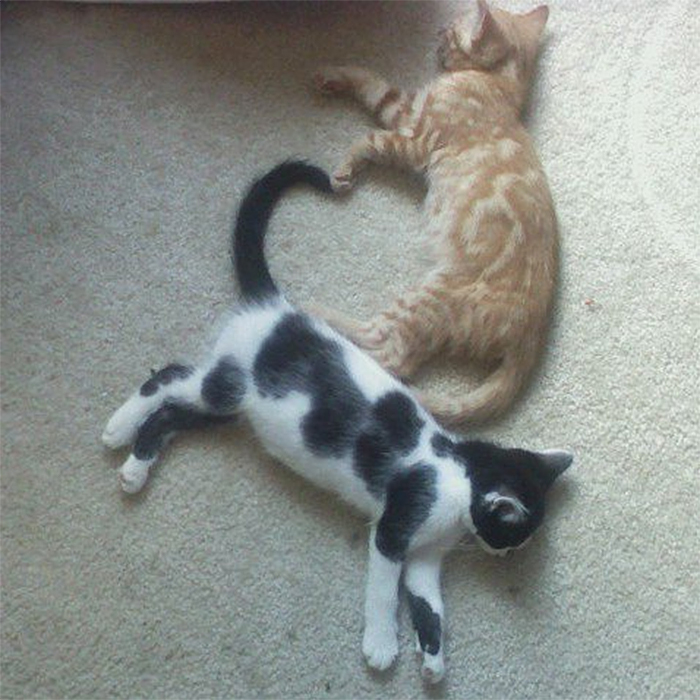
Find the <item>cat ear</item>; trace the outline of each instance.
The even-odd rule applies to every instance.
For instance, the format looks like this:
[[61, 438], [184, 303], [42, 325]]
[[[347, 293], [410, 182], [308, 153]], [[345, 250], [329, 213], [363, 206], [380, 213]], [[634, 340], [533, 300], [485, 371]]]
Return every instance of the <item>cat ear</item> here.
[[489, 512], [495, 513], [500, 520], [504, 523], [511, 524], [516, 524], [524, 521], [529, 516], [529, 511], [519, 499], [513, 496], [497, 492], [492, 492], [483, 496]]
[[548, 489], [556, 478], [569, 468], [573, 461], [574, 455], [570, 452], [563, 450], [552, 449], [542, 451], [537, 453], [540, 467], [539, 472]]
[[508, 51], [509, 45], [507, 40], [489, 7], [484, 0], [477, 0], [477, 18], [474, 24], [470, 40], [468, 53], [481, 65], [488, 68], [501, 60]]
[[542, 5], [521, 16], [523, 20], [526, 20], [532, 31], [539, 37], [546, 25], [549, 14], [549, 9], [547, 5]]
[[474, 27], [472, 37], [472, 43], [475, 44], [483, 40], [489, 34], [496, 30], [496, 24], [490, 9], [485, 0], [477, 0], [478, 15]]

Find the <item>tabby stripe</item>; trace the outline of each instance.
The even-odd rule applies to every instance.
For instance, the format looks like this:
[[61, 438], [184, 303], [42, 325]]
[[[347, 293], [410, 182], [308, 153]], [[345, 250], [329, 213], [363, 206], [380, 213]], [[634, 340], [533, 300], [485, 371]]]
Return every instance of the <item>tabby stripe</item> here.
[[405, 94], [404, 98], [396, 112], [391, 119], [390, 126], [395, 129], [401, 120], [407, 117], [411, 112], [411, 106], [415, 98], [415, 92], [412, 92]]
[[391, 104], [400, 99], [401, 95], [401, 91], [396, 88], [391, 88], [385, 92], [385, 93], [374, 108], [374, 112], [375, 116], [380, 116], [384, 110]]

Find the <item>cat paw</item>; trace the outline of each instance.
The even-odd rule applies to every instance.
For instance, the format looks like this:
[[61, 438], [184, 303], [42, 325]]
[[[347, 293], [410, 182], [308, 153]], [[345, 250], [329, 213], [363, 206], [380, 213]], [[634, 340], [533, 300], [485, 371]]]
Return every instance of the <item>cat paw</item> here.
[[344, 193], [349, 191], [354, 185], [354, 175], [351, 169], [347, 166], [343, 166], [334, 171], [331, 177], [331, 186], [336, 193]]
[[135, 437], [137, 430], [137, 418], [134, 414], [133, 407], [129, 401], [114, 413], [108, 422], [102, 434], [101, 439], [104, 445], [111, 449], [117, 449], [125, 446], [131, 443]]
[[421, 670], [421, 676], [426, 683], [433, 684], [437, 684], [444, 678], [445, 670], [444, 659], [442, 654], [433, 655], [425, 653], [423, 657], [423, 662]]
[[367, 663], [370, 667], [380, 671], [388, 669], [395, 659], [398, 653], [398, 646], [397, 637], [395, 631], [378, 629], [372, 630], [365, 630], [363, 641], [362, 650]]
[[379, 327], [376, 325], [368, 325], [362, 332], [361, 346], [368, 351], [376, 350], [382, 347], [386, 342], [390, 331], [386, 328]]
[[347, 91], [349, 84], [338, 68], [332, 67], [323, 67], [313, 75], [313, 83], [316, 90], [321, 93], [327, 95], [337, 95]]
[[127, 493], [132, 494], [138, 493], [143, 487], [147, 480], [151, 462], [137, 459], [132, 454], [120, 469], [119, 473], [119, 477], [122, 490]]

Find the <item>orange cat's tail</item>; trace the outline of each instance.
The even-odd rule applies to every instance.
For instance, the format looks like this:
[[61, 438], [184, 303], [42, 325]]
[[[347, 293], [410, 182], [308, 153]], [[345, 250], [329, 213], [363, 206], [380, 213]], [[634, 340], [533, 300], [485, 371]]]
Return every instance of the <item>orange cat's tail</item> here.
[[447, 425], [482, 422], [495, 417], [504, 412], [512, 403], [523, 386], [538, 356], [534, 349], [529, 352], [507, 356], [497, 368], [487, 378], [481, 385], [463, 397], [451, 398], [427, 395], [418, 390], [418, 398], [422, 405], [441, 422]]

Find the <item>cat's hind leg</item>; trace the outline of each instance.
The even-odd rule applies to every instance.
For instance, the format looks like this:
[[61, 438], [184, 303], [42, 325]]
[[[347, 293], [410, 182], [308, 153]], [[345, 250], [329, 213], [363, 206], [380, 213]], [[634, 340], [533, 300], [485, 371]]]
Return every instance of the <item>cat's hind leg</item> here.
[[314, 306], [311, 312], [317, 315], [368, 353], [385, 369], [402, 378], [411, 377], [425, 361], [450, 343], [450, 310], [452, 305], [448, 291], [449, 282], [443, 273], [437, 272], [432, 274], [421, 284], [395, 300], [389, 308], [364, 322], [325, 307]]
[[312, 304], [307, 307], [313, 315], [323, 320], [374, 358], [383, 368], [399, 377], [409, 377], [415, 372], [424, 359], [423, 352], [405, 341], [400, 333], [394, 331], [392, 324], [381, 315], [376, 316], [368, 321], [364, 322], [338, 311], [316, 304]]
[[151, 413], [156, 410], [163, 400], [162, 390], [171, 384], [173, 388], [181, 388], [181, 382], [190, 378], [194, 372], [194, 367], [178, 364], [171, 364], [156, 372], [152, 370], [152, 376], [112, 415], [107, 424], [102, 435], [102, 441], [108, 448], [117, 449], [133, 443], [139, 428]]
[[112, 416], [103, 435], [104, 442], [111, 446], [119, 446], [134, 442], [132, 453], [120, 470], [121, 487], [127, 492], [134, 493], [143, 488], [150, 469], [169, 440], [177, 433], [183, 430], [202, 427], [230, 419], [237, 411], [245, 393], [245, 376], [232, 357], [222, 357], [215, 365], [202, 369], [172, 365], [157, 373]]
[[149, 471], [169, 440], [179, 432], [185, 430], [206, 427], [212, 424], [228, 420], [230, 416], [219, 416], [207, 413], [185, 403], [170, 403], [166, 402], [155, 411], [151, 413], [138, 430], [132, 453], [122, 466], [119, 475], [122, 488], [126, 493], [136, 493], [142, 489], [147, 479]]

